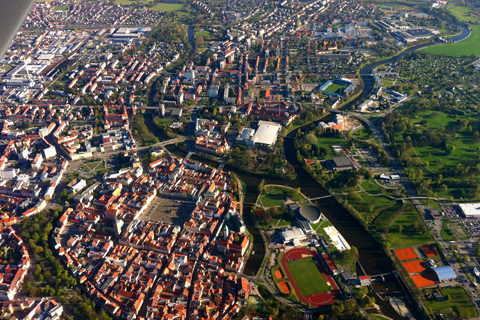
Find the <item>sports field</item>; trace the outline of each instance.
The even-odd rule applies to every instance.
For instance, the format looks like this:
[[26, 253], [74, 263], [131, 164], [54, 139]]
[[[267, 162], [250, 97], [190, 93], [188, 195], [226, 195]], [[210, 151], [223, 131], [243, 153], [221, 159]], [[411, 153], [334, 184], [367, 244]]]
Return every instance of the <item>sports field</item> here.
[[458, 56], [480, 55], [480, 25], [474, 25], [471, 30], [471, 35], [466, 39], [456, 43], [445, 44], [437, 45], [420, 50], [420, 52], [428, 53], [437, 55]]
[[[289, 284], [293, 289], [301, 302], [315, 307], [320, 306], [332, 305], [337, 299], [341, 297], [341, 293], [334, 279], [326, 271], [317, 253], [304, 248], [296, 248], [285, 252], [281, 258], [281, 264], [284, 272], [289, 280]], [[318, 261], [319, 265], [317, 266], [315, 261]]]
[[429, 258], [433, 257], [437, 255], [436, 247], [433, 245], [423, 245], [425, 246], [421, 246], [422, 251], [423, 251], [428, 258]]
[[419, 273], [425, 271], [426, 269], [423, 265], [422, 261], [420, 260], [413, 260], [415, 261], [403, 262], [403, 265], [409, 274]]
[[290, 293], [290, 291], [285, 281], [282, 281], [278, 283], [280, 288], [282, 292], [282, 293], [286, 294]]
[[419, 274], [411, 276], [412, 279], [417, 287], [420, 288], [436, 285], [437, 284], [432, 275], [428, 273], [421, 273], [423, 274]]
[[404, 248], [406, 249], [401, 249], [395, 250], [395, 253], [400, 260], [403, 261], [415, 259], [418, 259], [418, 256], [413, 248]]
[[275, 270], [275, 275], [277, 279], [279, 279], [283, 278], [282, 274], [280, 270]]
[[331, 83], [326, 89], [325, 87], [325, 91], [331, 92], [333, 93], [342, 94], [343, 92], [348, 86], [334, 83]]
[[330, 287], [316, 265], [313, 257], [309, 257], [303, 259], [287, 262], [287, 266], [291, 273], [303, 296], [308, 296], [319, 293], [329, 291]]

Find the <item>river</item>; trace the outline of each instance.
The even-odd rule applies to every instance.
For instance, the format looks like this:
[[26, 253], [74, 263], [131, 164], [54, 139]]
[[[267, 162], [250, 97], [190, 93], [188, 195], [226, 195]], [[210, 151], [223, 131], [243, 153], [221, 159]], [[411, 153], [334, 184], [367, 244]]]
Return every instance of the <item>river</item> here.
[[10, 43], [26, 17], [35, 0], [0, 0], [0, 30], [3, 30], [0, 33], [0, 59], [2, 58]]

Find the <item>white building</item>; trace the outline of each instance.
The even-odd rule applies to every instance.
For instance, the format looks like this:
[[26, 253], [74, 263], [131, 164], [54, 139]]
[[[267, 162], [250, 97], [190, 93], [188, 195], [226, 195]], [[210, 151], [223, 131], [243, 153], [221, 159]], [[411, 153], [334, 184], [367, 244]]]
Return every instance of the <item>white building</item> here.
[[190, 81], [194, 80], [195, 78], [195, 70], [190, 70], [186, 72], [185, 75], [186, 79]]
[[299, 242], [307, 239], [307, 237], [303, 231], [302, 229], [296, 227], [292, 227], [282, 231], [282, 236], [284, 240], [284, 243], [294, 242]]
[[273, 146], [277, 139], [278, 134], [282, 127], [279, 123], [264, 121], [259, 121], [258, 125], [259, 125], [257, 130], [255, 134], [255, 144], [258, 144], [266, 146]]
[[2, 171], [1, 171], [0, 175], [2, 179], [8, 180], [12, 179], [16, 177], [20, 169], [10, 168]]
[[480, 217], [480, 203], [461, 203], [463, 204], [459, 204], [459, 206], [462, 211], [462, 212], [466, 218], [475, 218]]
[[35, 157], [31, 165], [34, 170], [39, 170], [43, 162], [43, 157], [39, 152]]
[[217, 98], [218, 96], [219, 88], [220, 87], [216, 85], [212, 85], [211, 87], [210, 85], [209, 96], [211, 98]]

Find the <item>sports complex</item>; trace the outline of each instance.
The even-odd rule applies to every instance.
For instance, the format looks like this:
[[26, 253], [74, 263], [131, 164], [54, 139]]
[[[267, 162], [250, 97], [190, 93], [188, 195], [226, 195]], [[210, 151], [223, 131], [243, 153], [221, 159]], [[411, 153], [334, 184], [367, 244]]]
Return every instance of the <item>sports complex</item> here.
[[285, 252], [281, 260], [281, 265], [287, 276], [291, 285], [300, 301], [313, 307], [326, 306], [333, 304], [337, 298], [341, 297], [341, 293], [333, 278], [328, 274], [327, 269], [322, 260], [315, 251], [311, 251], [303, 248], [296, 248]]

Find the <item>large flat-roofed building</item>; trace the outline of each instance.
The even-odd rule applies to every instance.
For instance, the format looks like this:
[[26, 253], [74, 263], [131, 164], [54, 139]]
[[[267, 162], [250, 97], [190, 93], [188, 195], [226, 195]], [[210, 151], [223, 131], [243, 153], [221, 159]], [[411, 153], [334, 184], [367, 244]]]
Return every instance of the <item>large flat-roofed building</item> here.
[[239, 144], [246, 145], [244, 146], [250, 147], [254, 146], [255, 142], [255, 130], [250, 128], [243, 128], [240, 132], [236, 139], [236, 142]]
[[326, 165], [330, 170], [339, 172], [341, 171], [352, 170], [354, 169], [354, 165], [351, 160], [347, 157], [337, 157], [326, 161]]
[[405, 31], [401, 31], [393, 32], [392, 35], [396, 38], [406, 43], [409, 43], [417, 41], [424, 39], [427, 39], [432, 37], [435, 36], [433, 33], [426, 29], [410, 29], [412, 30]]
[[459, 206], [463, 214], [467, 219], [469, 217], [474, 218], [480, 218], [480, 203], [461, 203], [463, 204], [459, 204]]
[[284, 243], [297, 242], [308, 239], [307, 238], [307, 237], [301, 228], [294, 227], [290, 228], [289, 228], [282, 231], [282, 236], [284, 240]]
[[250, 147], [256, 145], [265, 146], [269, 147], [274, 145], [278, 137], [278, 133], [282, 128], [281, 124], [273, 122], [263, 121], [259, 121], [257, 130], [249, 128], [244, 128], [240, 133], [237, 138], [237, 143], [245, 145]]
[[277, 139], [278, 133], [282, 128], [281, 124], [273, 122], [265, 121], [259, 121], [257, 130], [255, 134], [255, 144], [266, 146], [273, 146]]

